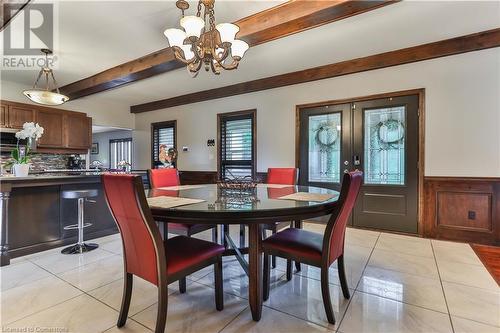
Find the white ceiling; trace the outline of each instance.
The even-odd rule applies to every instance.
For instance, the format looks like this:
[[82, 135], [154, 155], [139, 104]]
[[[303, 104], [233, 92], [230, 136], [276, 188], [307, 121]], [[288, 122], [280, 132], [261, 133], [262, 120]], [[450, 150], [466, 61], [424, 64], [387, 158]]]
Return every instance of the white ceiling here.
[[[57, 65], [56, 77], [60, 86], [76, 81], [117, 65], [140, 57], [169, 46], [162, 32], [167, 28], [178, 26], [180, 11], [176, 8], [175, 1], [95, 1], [44, 0], [40, 3], [52, 2], [55, 6], [58, 19], [58, 48], [54, 50], [54, 54], [58, 57], [59, 61]], [[216, 18], [218, 22], [231, 22], [277, 5], [285, 1], [237, 1], [219, 0], [216, 4]], [[32, 86], [37, 71], [2, 71], [2, 80], [16, 82]], [[19, 14], [11, 23], [13, 39], [22, 35], [22, 18]], [[191, 7], [187, 13], [195, 14], [197, 2], [190, 1]], [[3, 48], [3, 31], [0, 35], [0, 41]], [[40, 1], [34, 0], [32, 4]]]
[[[500, 1], [404, 1], [399, 3], [250, 48], [237, 71], [224, 72], [220, 77], [203, 72], [193, 79], [183, 68], [119, 88], [79, 99], [111, 102], [127, 107], [132, 105], [264, 77], [421, 44], [500, 27]], [[61, 86], [157, 50], [167, 45], [162, 33], [166, 27], [176, 26], [179, 14], [173, 1], [139, 1], [87, 2], [64, 1], [59, 3], [60, 31], [60, 48], [56, 51], [61, 60], [56, 75]], [[235, 20], [276, 5], [283, 1], [216, 1], [216, 16], [218, 22]], [[34, 71], [6, 71], [1, 75], [4, 86], [10, 81], [28, 86], [32, 84], [35, 75]], [[66, 106], [71, 109], [71, 101]]]

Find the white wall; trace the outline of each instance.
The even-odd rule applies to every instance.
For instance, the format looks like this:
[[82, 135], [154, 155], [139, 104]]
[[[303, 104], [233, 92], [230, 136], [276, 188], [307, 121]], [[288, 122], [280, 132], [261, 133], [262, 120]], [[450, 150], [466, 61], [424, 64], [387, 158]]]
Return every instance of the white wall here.
[[135, 168], [148, 168], [150, 161], [150, 123], [160, 121], [177, 119], [178, 147], [189, 146], [190, 152], [179, 152], [179, 168], [183, 170], [216, 171], [216, 147], [206, 147], [206, 140], [216, 138], [216, 113], [257, 108], [257, 171], [264, 171], [271, 166], [293, 166], [295, 159], [295, 106], [299, 104], [354, 97], [418, 88], [426, 88], [425, 103], [426, 122], [425, 131], [425, 176], [500, 176], [500, 49], [496, 48], [432, 60], [275, 89], [170, 108], [136, 115], [135, 119], [134, 144]]
[[114, 139], [121, 139], [128, 138], [132, 137], [132, 130], [118, 130], [116, 131], [111, 131], [107, 132], [95, 133], [92, 136], [92, 143], [99, 143], [99, 154], [90, 154], [90, 162], [97, 160], [103, 163], [103, 167], [110, 167], [109, 162], [110, 164], [109, 157], [109, 140]]

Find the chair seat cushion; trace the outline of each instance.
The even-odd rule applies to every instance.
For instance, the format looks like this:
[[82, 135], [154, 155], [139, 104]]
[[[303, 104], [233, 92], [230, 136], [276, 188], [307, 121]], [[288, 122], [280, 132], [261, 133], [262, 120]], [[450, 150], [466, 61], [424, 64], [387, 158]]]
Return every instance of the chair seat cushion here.
[[183, 236], [176, 236], [164, 241], [167, 261], [167, 275], [173, 275], [188, 268], [199, 264], [205, 260], [211, 258], [213, 258], [220, 254], [225, 250], [223, 246], [218, 244], [194, 238]]
[[287, 253], [294, 257], [305, 258], [314, 262], [320, 262], [322, 253], [323, 235], [301, 229], [290, 228], [279, 232], [265, 239], [262, 244], [264, 251], [271, 250]]

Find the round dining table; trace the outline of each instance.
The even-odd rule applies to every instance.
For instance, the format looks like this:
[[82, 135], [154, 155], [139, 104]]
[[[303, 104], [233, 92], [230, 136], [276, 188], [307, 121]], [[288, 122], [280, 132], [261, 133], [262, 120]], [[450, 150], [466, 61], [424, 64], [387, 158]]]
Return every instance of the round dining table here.
[[[195, 224], [248, 225], [248, 252], [249, 301], [253, 320], [259, 321], [262, 313], [262, 251], [261, 247], [262, 237], [262, 225], [276, 222], [299, 221], [331, 214], [336, 208], [339, 192], [332, 190], [318, 187], [298, 186], [289, 186], [270, 184], [259, 184], [256, 188], [245, 190], [223, 188], [217, 184], [205, 184], [201, 185], [190, 185], [146, 190], [147, 198], [163, 196], [192, 199], [200, 202], [169, 208], [156, 207], [150, 204], [151, 212], [156, 220], [165, 222], [174, 221], [178, 223]], [[308, 198], [289, 199], [283, 198], [291, 195], [306, 196], [312, 193], [322, 195], [322, 201], [303, 201]], [[164, 235], [166, 235], [168, 223], [165, 223]], [[236, 253], [241, 254], [237, 248]]]

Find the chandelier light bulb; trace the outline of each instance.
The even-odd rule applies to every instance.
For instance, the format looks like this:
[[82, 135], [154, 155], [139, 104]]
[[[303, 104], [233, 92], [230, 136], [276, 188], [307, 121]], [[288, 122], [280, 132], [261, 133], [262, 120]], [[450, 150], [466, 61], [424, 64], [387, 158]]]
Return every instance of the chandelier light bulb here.
[[179, 47], [183, 50], [184, 54], [184, 58], [187, 60], [192, 59], [195, 55], [193, 51], [191, 49], [191, 45], [183, 45]]
[[205, 23], [203, 19], [197, 16], [184, 16], [180, 21], [180, 25], [184, 28], [187, 37], [194, 37], [199, 38], [201, 33], [201, 30], [205, 27]]
[[236, 57], [243, 58], [243, 57], [245, 53], [249, 48], [249, 45], [245, 42], [241, 40], [234, 40], [231, 45], [231, 53], [233, 57]]
[[240, 29], [237, 25], [230, 23], [222, 23], [216, 25], [216, 28], [219, 32], [221, 39], [222, 43], [227, 42], [232, 43], [235, 39], [236, 34], [238, 33]]
[[164, 35], [165, 35], [169, 43], [170, 47], [172, 47], [177, 46], [182, 48], [184, 41], [187, 37], [185, 32], [181, 29], [171, 28], [172, 29], [167, 29], [164, 31]]

